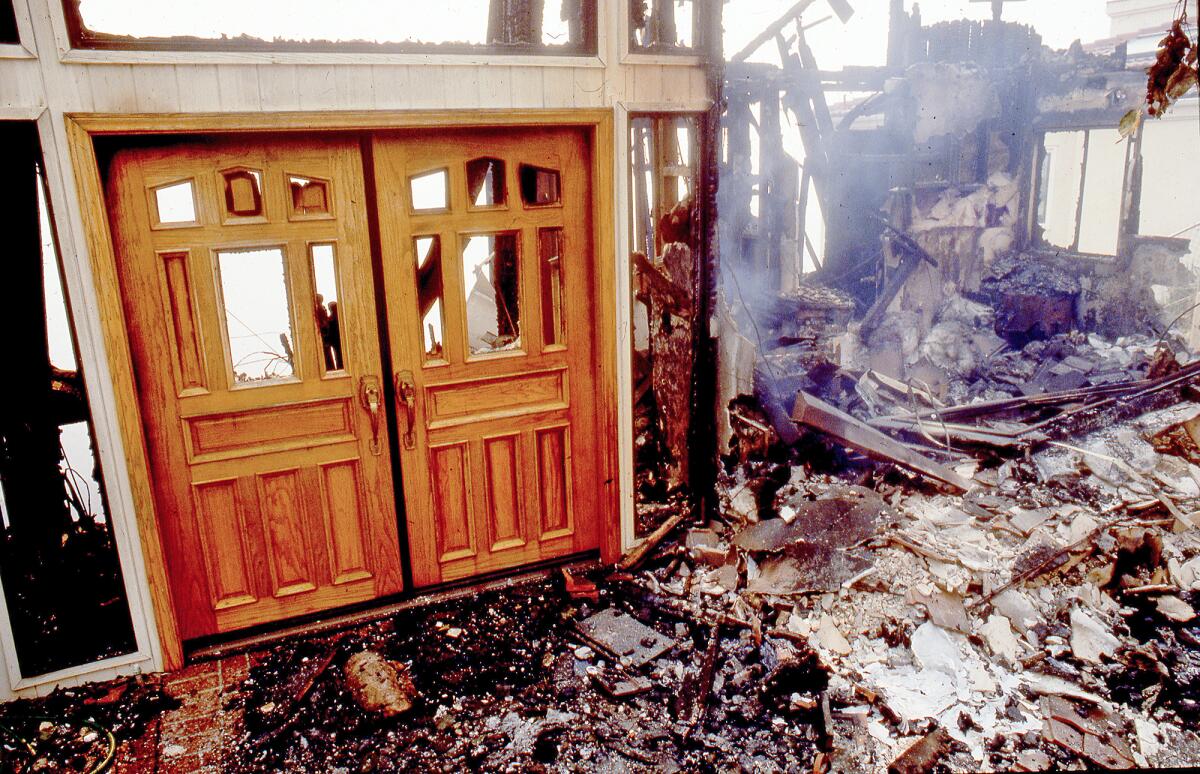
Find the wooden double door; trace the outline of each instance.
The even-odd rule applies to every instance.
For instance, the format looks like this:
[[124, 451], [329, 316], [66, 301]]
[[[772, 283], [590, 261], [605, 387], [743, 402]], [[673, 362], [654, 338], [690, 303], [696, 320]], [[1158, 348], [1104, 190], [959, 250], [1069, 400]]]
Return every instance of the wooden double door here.
[[119, 150], [108, 167], [107, 202], [167, 571], [181, 636], [188, 640], [392, 595], [411, 583], [421, 587], [597, 548], [604, 514], [595, 328], [596, 304], [589, 143], [579, 130], [538, 128], [293, 137], [181, 138]]

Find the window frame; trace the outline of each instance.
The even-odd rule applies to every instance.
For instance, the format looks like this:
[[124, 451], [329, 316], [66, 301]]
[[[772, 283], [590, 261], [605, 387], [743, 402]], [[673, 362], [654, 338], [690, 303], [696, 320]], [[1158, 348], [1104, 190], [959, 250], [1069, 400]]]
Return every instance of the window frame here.
[[[1039, 126], [1034, 133], [1033, 153], [1028, 188], [1028, 205], [1026, 219], [1029, 246], [1033, 252], [1045, 256], [1062, 256], [1085, 259], [1101, 263], [1119, 263], [1129, 256], [1131, 241], [1137, 232], [1138, 206], [1136, 190], [1140, 186], [1141, 166], [1141, 127], [1133, 135], [1117, 140], [1126, 144], [1116, 238], [1116, 247], [1113, 254], [1087, 252], [1078, 250], [1081, 227], [1083, 220], [1088, 158], [1087, 148], [1093, 140], [1092, 132], [1115, 131], [1115, 124], [1087, 122], [1083, 123], [1056, 123]], [[1064, 247], [1045, 241], [1039, 215], [1043, 204], [1042, 185], [1048, 155], [1045, 146], [1047, 134], [1081, 131], [1085, 136], [1072, 245]]]
[[499, 57], [514, 65], [524, 58], [536, 63], [554, 64], [556, 60], [578, 66], [580, 59], [597, 60], [602, 47], [599, 0], [584, 0], [584, 22], [581, 42], [564, 46], [547, 46], [543, 44], [511, 44], [434, 43], [410, 41], [369, 42], [365, 41], [274, 41], [238, 38], [156, 37], [138, 38], [91, 31], [85, 26], [76, 0], [50, 1], [51, 13], [61, 25], [58, 36], [63, 62], [140, 62], [148, 59], [172, 61], [241, 61], [261, 63], [264, 54], [273, 55], [273, 60], [317, 63], [344, 62], [346, 54], [365, 55], [396, 63], [429, 63], [431, 57], [444, 57], [449, 61], [478, 58], [481, 63]]
[[0, 42], [0, 60], [7, 59], [37, 59], [37, 52], [31, 14], [26, 0], [0, 0], [0, 2], [10, 2], [15, 20], [17, 35], [16, 41]]

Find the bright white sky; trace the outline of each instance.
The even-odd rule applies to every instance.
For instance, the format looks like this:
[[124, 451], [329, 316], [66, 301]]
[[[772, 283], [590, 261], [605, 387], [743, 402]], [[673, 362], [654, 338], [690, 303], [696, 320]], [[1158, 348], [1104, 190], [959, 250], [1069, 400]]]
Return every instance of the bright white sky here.
[[[443, 40], [483, 43], [486, 35], [487, 0], [403, 0], [394, 4], [395, 12], [382, 11], [377, 0], [207, 0], [201, 3], [165, 2], [161, 0], [82, 0], [81, 13], [89, 29], [141, 36], [191, 34], [205, 36], [245, 34], [270, 40], [276, 37], [292, 39]], [[836, 16], [809, 31], [809, 41], [822, 68], [837, 69], [848, 64], [882, 64], [886, 55], [888, 16], [886, 0], [850, 0], [857, 12], [845, 26]], [[1109, 21], [1103, 0], [1019, 0], [1006, 5], [1004, 19], [1035, 25], [1049, 46], [1065, 49], [1077, 37], [1087, 42], [1109, 36]], [[730, 0], [724, 9], [727, 54], [740, 50], [752, 37], [794, 4], [795, 0]], [[924, 23], [961, 18], [990, 19], [990, 4], [956, 0], [925, 0], [919, 3]], [[545, 0], [547, 42], [566, 41], [566, 28], [560, 18], [561, 0]], [[819, 0], [803, 14], [807, 25], [833, 13], [826, 2]], [[753, 60], [777, 61], [773, 43], [767, 44]], [[602, 5], [623, 0], [602, 0]], [[906, 0], [906, 8], [911, 9], [913, 0]]]
[[[833, 17], [805, 33], [821, 69], [838, 69], [847, 65], [881, 65], [885, 63], [889, 20], [886, 0], [849, 0], [857, 13], [844, 25], [824, 0], [818, 0], [803, 15], [804, 25], [810, 25], [827, 16]], [[1041, 34], [1044, 43], [1054, 48], [1066, 48], [1077, 38], [1085, 43], [1110, 36], [1110, 20], [1105, 9], [1105, 0], [1023, 0], [1006, 4], [1003, 19], [1031, 25]], [[731, 0], [725, 7], [725, 53], [730, 56], [742, 49], [755, 35], [794, 5], [795, 0]], [[919, 4], [923, 24], [965, 18], [983, 20], [991, 18], [991, 3], [973, 3], [966, 0], [922, 0]], [[776, 45], [769, 41], [749, 61], [778, 63]], [[905, 6], [910, 12], [914, 3], [906, 0]]]

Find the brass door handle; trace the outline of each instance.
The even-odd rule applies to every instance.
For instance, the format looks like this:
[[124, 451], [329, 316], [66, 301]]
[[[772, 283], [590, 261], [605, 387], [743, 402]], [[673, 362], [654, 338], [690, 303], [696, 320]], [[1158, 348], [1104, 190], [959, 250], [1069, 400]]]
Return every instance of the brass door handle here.
[[359, 393], [363, 407], [369, 412], [372, 436], [370, 444], [370, 450], [373, 455], [380, 455], [382, 451], [379, 434], [383, 399], [379, 379], [374, 376], [364, 376], [360, 378]]
[[395, 373], [395, 385], [398, 408], [403, 412], [406, 422], [402, 437], [404, 449], [415, 449], [415, 404], [416, 388], [412, 372], [407, 370]]

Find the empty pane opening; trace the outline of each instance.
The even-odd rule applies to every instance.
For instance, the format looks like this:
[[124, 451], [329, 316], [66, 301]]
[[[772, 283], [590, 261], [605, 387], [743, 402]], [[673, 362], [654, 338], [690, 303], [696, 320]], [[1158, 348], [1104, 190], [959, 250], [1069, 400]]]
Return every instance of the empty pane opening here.
[[177, 224], [193, 224], [197, 222], [193, 182], [188, 180], [159, 187], [154, 189], [158, 223], [166, 225]]
[[467, 165], [468, 199], [473, 207], [480, 208], [499, 206], [505, 204], [505, 164], [501, 159], [487, 158], [470, 160]]
[[564, 344], [562, 255], [563, 251], [563, 230], [559, 228], [539, 229], [538, 235], [543, 333], [543, 345], [548, 346]]
[[430, 211], [442, 211], [448, 209], [448, 177], [446, 169], [440, 169], [411, 177], [409, 181], [412, 210], [417, 212]]
[[322, 358], [323, 369], [327, 373], [345, 370], [340, 331], [337, 269], [334, 246], [328, 243], [310, 245], [310, 255], [312, 267], [314, 295], [314, 316]]
[[436, 236], [415, 237], [414, 246], [416, 261], [416, 274], [418, 293], [418, 317], [420, 322], [424, 356], [427, 361], [444, 360], [443, 339], [443, 279], [440, 238]]
[[1124, 177], [1129, 141], [1112, 142], [1115, 131], [1089, 130], [1047, 132], [1043, 139], [1040, 177], [1038, 182], [1037, 221], [1042, 231], [1042, 240], [1047, 246], [1073, 252], [1109, 256], [1117, 254]]
[[291, 309], [288, 296], [284, 254], [282, 248], [260, 248], [218, 252], [217, 256], [230, 366], [235, 384], [252, 384], [290, 378], [295, 372]]
[[518, 238], [516, 233], [471, 235], [465, 239], [462, 256], [469, 352], [473, 355], [520, 349], [520, 322], [518, 260]]
[[557, 170], [522, 164], [519, 169], [520, 184], [522, 200], [527, 205], [545, 205], [561, 203], [560, 178]]

